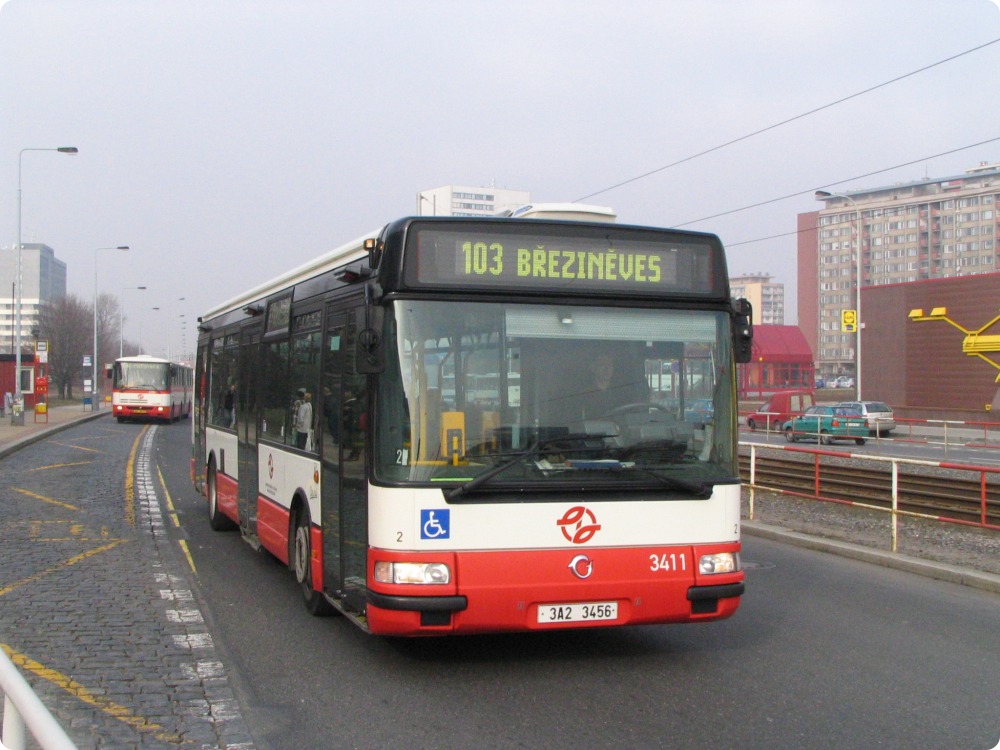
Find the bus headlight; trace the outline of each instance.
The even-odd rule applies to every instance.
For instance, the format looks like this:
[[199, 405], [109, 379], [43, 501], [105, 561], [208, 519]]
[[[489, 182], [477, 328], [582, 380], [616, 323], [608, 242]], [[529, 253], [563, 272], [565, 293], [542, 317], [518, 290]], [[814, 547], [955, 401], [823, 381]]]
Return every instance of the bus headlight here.
[[699, 570], [701, 574], [706, 575], [728, 573], [732, 573], [739, 570], [739, 563], [738, 554], [729, 552], [703, 555], [699, 561]]
[[450, 580], [450, 571], [448, 565], [443, 563], [415, 563], [378, 561], [375, 563], [374, 576], [375, 580], [382, 583], [403, 584], [429, 584], [433, 585], [448, 584]]

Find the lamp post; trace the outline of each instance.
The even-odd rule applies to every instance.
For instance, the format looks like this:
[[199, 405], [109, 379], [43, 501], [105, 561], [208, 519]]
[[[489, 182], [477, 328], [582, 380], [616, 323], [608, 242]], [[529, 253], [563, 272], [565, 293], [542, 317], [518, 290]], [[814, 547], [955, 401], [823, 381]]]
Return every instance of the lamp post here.
[[131, 290], [146, 290], [147, 286], [139, 286], [137, 287], [126, 287], [122, 289], [122, 298], [119, 304], [120, 319], [120, 323], [119, 327], [120, 331], [120, 351], [119, 356], [123, 357], [123, 343], [124, 339], [123, 334], [124, 314], [123, 314], [124, 292]]
[[78, 154], [78, 147], [70, 147], [40, 148], [25, 148], [20, 150], [18, 165], [18, 189], [17, 194], [18, 212], [17, 227], [18, 235], [16, 261], [15, 281], [16, 285], [15, 317], [15, 402], [23, 402], [23, 393], [21, 387], [21, 372], [22, 356], [21, 352], [22, 338], [21, 330], [22, 322], [22, 165], [24, 153], [30, 151], [49, 151], [68, 154]]
[[846, 194], [817, 190], [814, 195], [819, 199], [826, 199], [832, 197], [841, 198], [849, 202], [854, 209], [855, 213], [857, 240], [855, 251], [855, 276], [856, 280], [855, 301], [855, 314], [856, 318], [855, 345], [856, 365], [855, 378], [856, 398], [859, 402], [862, 398], [861, 381], [862, 377], [861, 362], [861, 332], [862, 328], [861, 317], [862, 258], [863, 228], [860, 208], [855, 200]]
[[431, 198], [426, 197], [422, 192], [417, 194], [417, 215], [423, 215], [422, 205], [424, 200], [431, 204], [432, 208], [432, 215], [436, 215], [436, 194], [432, 195]]
[[[144, 349], [142, 343], [142, 319], [140, 316], [139, 323], [139, 346], [140, 354], [144, 352]], [[148, 309], [154, 311], [159, 311], [161, 307], [155, 306]]]
[[95, 249], [94, 275], [93, 324], [92, 396], [93, 399], [92, 408], [96, 409], [98, 406], [97, 401], [98, 383], [97, 376], [98, 368], [97, 364], [98, 356], [98, 310], [97, 306], [98, 294], [98, 253], [103, 250], [115, 250], [128, 251], [130, 246], [122, 245], [123, 246], [104, 247]]

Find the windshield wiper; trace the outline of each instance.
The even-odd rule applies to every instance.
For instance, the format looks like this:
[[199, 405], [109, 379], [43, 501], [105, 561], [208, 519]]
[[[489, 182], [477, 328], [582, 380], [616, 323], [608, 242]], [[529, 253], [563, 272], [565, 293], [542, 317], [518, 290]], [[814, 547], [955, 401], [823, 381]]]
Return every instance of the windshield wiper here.
[[495, 477], [521, 462], [523, 459], [541, 455], [544, 451], [554, 446], [557, 451], [568, 452], [575, 450], [593, 450], [593, 446], [582, 446], [576, 449], [558, 445], [563, 442], [582, 441], [590, 441], [612, 437], [614, 435], [598, 435], [583, 433], [574, 433], [536, 441], [525, 450], [514, 455], [509, 459], [478, 475], [469, 481], [455, 488], [446, 494], [446, 500], [452, 500], [478, 488], [485, 484]]
[[654, 470], [647, 468], [634, 465], [629, 469], [640, 472], [655, 479], [659, 482], [669, 487], [691, 493], [697, 497], [707, 498], [711, 495], [714, 489], [714, 484], [710, 482], [696, 482], [663, 475], [658, 473]]

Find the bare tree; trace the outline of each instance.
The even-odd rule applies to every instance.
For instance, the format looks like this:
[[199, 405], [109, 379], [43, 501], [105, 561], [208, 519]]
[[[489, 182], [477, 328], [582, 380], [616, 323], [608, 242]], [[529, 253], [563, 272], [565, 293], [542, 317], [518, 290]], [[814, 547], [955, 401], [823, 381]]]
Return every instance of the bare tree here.
[[39, 338], [48, 341], [48, 373], [55, 392], [63, 399], [72, 399], [73, 385], [82, 381], [82, 371], [83, 356], [92, 350], [92, 307], [73, 295], [67, 295], [40, 307], [38, 320]]
[[[74, 385], [82, 385], [82, 380], [88, 380], [93, 376], [89, 367], [85, 372], [82, 358], [93, 353], [94, 317], [94, 307], [74, 295], [67, 295], [39, 308], [39, 338], [49, 340], [49, 374], [54, 390], [63, 399], [72, 399]], [[102, 294], [97, 297], [97, 327], [99, 352], [96, 361], [98, 385], [105, 376], [105, 365], [112, 363], [118, 356], [120, 344], [119, 337], [119, 302], [114, 295]]]
[[97, 370], [99, 380], [105, 377], [105, 366], [111, 364], [119, 357], [120, 339], [120, 330], [119, 326], [120, 316], [119, 300], [116, 296], [106, 293], [101, 293], [97, 298], [97, 313], [98, 347]]

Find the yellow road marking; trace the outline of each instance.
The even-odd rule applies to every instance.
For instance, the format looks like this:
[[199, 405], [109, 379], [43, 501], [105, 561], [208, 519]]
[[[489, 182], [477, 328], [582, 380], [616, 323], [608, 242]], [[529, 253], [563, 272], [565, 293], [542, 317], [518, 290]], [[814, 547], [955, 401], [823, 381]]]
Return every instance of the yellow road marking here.
[[52, 441], [53, 444], [63, 447], [68, 447], [87, 452], [97, 453], [102, 452], [97, 449], [94, 449], [68, 443], [60, 442], [56, 441]]
[[[180, 527], [179, 519], [173, 504], [172, 499], [166, 485], [159, 466], [157, 464], [157, 473], [165, 498], [165, 502], [168, 508], [170, 517], [176, 528]], [[197, 574], [196, 567], [189, 549], [185, 540], [181, 539], [177, 542], [181, 547], [183, 552], [193, 573]]]
[[99, 709], [104, 713], [140, 731], [153, 733], [156, 738], [169, 743], [180, 744], [182, 738], [175, 733], [164, 731], [162, 726], [134, 714], [127, 708], [91, 691], [86, 687], [67, 676], [43, 665], [16, 651], [6, 644], [0, 643], [0, 646], [14, 664], [57, 686], [84, 703]]
[[33, 472], [67, 467], [84, 466], [93, 463], [92, 461], [82, 461], [80, 462], [64, 463], [60, 464], [41, 466], [29, 470], [29, 472]]
[[168, 515], [170, 515], [175, 527], [179, 528], [180, 526], [178, 516], [175, 509], [168, 489], [166, 485], [159, 466], [157, 464], [157, 473], [159, 481], [165, 497], [165, 503], [168, 509]]
[[61, 563], [21, 580], [0, 588], [0, 597], [9, 593], [19, 588], [35, 582], [49, 575], [53, 574], [93, 556], [113, 549], [127, 540], [119, 539], [112, 542], [76, 555]]
[[196, 567], [191, 554], [185, 540], [181, 539], [183, 540], [179, 540], [179, 545], [180, 545], [189, 565], [194, 573], [197, 574]]
[[139, 446], [141, 440], [150, 427], [147, 424], [137, 436], [131, 449], [126, 469], [125, 488], [125, 518], [127, 523], [131, 526], [135, 526], [135, 520], [134, 475], [135, 461]]
[[67, 503], [40, 495], [25, 489], [17, 488], [13, 488], [15, 492], [40, 500], [47, 503], [50, 503], [63, 508], [79, 512], [80, 508]]

